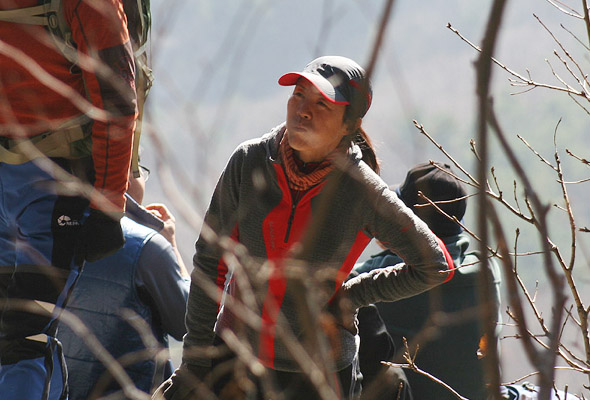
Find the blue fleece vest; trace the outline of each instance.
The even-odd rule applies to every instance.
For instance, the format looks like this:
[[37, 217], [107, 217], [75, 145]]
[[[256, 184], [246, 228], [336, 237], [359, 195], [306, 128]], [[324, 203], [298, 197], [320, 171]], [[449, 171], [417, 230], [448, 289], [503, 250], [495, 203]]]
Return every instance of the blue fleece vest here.
[[[113, 357], [121, 362], [126, 371], [139, 389], [149, 393], [157, 366], [151, 357], [135, 353], [145, 349], [140, 336], [135, 329], [122, 318], [119, 312], [123, 309], [129, 309], [152, 326], [152, 313], [148, 305], [142, 302], [136, 289], [135, 278], [139, 257], [143, 247], [156, 231], [139, 224], [124, 216], [121, 223], [126, 241], [124, 247], [113, 255], [93, 263], [87, 263], [70, 299], [67, 309], [79, 317], [96, 336]], [[101, 363], [83, 341], [67, 326], [62, 322], [59, 328], [58, 337], [63, 344], [69, 374], [70, 400], [87, 399], [95, 386], [100, 393], [120, 389]], [[162, 333], [153, 332], [162, 344], [166, 343]], [[134, 353], [132, 360], [124, 361]]]

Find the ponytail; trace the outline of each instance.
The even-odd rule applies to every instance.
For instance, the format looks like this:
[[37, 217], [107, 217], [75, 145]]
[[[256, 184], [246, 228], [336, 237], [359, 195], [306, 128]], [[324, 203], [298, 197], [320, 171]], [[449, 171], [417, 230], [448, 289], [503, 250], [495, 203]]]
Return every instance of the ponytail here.
[[380, 162], [377, 156], [372, 143], [369, 137], [361, 126], [355, 132], [354, 137], [353, 135], [352, 143], [357, 145], [361, 149], [362, 155], [362, 159], [375, 173], [380, 174]]
[[[356, 145], [358, 145], [362, 153], [362, 159], [375, 173], [380, 174], [380, 163], [372, 143], [369, 137], [362, 127], [362, 117], [359, 117], [358, 107], [350, 103], [346, 108], [344, 115], [344, 122], [348, 127], [348, 128], [351, 133], [347, 135], [342, 140]], [[366, 109], [364, 109], [363, 116]]]

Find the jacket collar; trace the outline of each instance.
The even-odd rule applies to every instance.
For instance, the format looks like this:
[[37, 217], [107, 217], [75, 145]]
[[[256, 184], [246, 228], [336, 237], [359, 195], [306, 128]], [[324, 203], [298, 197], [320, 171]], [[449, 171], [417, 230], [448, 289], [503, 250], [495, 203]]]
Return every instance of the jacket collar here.
[[163, 221], [151, 213], [146, 209], [138, 203], [130, 196], [125, 192], [126, 202], [126, 207], [125, 216], [140, 224], [153, 229], [159, 232], [163, 229], [164, 225]]
[[286, 130], [286, 124], [285, 122], [273, 128], [270, 132], [266, 134], [262, 137], [262, 141], [265, 147], [268, 159], [273, 163], [280, 163], [279, 154], [279, 148], [281, 140], [283, 137]]

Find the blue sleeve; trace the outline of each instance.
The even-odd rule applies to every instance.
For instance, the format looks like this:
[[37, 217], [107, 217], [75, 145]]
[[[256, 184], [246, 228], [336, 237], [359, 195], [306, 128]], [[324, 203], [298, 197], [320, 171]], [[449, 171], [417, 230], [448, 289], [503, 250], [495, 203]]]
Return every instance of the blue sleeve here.
[[149, 294], [161, 319], [162, 331], [170, 335], [177, 340], [181, 340], [186, 331], [185, 320], [185, 315], [190, 283], [190, 279], [181, 277], [177, 259], [170, 243], [161, 234], [156, 234], [145, 244], [140, 255], [136, 277], [136, 287], [143, 287]]
[[353, 270], [356, 275], [367, 272], [377, 269], [384, 268], [402, 263], [404, 262], [400, 257], [392, 253], [388, 250], [386, 250], [373, 256], [367, 260], [363, 263], [359, 263], [355, 265]]

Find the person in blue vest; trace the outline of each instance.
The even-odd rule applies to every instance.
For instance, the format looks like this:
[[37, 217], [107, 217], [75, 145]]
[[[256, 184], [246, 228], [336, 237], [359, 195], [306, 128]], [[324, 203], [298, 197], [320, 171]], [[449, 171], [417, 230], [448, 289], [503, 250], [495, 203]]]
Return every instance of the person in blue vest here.
[[[121, 222], [125, 238], [125, 246], [113, 255], [96, 262], [87, 263], [66, 309], [81, 319], [113, 357], [119, 361], [138, 389], [148, 393], [172, 374], [172, 365], [169, 359], [163, 363], [155, 361], [155, 353], [147, 351], [140, 332], [131, 324], [134, 318], [140, 317], [149, 325], [152, 335], [158, 340], [160, 347], [168, 347], [167, 334], [180, 341], [186, 331], [184, 320], [190, 282], [189, 275], [176, 246], [174, 217], [162, 203], [141, 207], [148, 170], [142, 166], [140, 177], [134, 179], [130, 173], [126, 213]], [[64, 352], [69, 372], [68, 381], [71, 400], [94, 398], [121, 390], [117, 382], [107, 371], [81, 337], [62, 320], [59, 327], [58, 337], [64, 344]], [[122, 314], [131, 311], [131, 316]]]
[[[418, 367], [447, 383], [461, 395], [474, 400], [487, 399], [482, 356], [485, 352], [484, 328], [480, 321], [484, 305], [480, 300], [479, 272], [481, 268], [481, 255], [476, 251], [468, 249], [470, 241], [460, 225], [448, 217], [455, 217], [459, 222], [463, 219], [467, 205], [467, 192], [448, 164], [436, 162], [428, 162], [417, 165], [408, 171], [405, 181], [395, 190], [402, 201], [415, 212], [444, 243], [457, 267], [454, 278], [450, 281], [427, 292], [394, 302], [377, 303], [376, 308], [393, 340], [398, 353], [404, 350], [403, 337], [412, 345], [410, 350], [413, 355], [419, 345], [415, 362]], [[452, 393], [423, 375], [410, 371], [406, 373], [414, 400], [434, 399], [443, 400], [456, 398]], [[491, 284], [493, 314], [497, 328], [495, 341], [500, 329], [501, 318], [500, 309], [500, 288], [501, 278], [499, 266], [493, 259], [488, 259], [488, 274]], [[400, 263], [402, 259], [388, 250], [384, 250], [353, 269], [354, 273], [358, 274]], [[433, 335], [417, 337], [424, 327], [428, 326], [430, 316], [437, 312], [459, 316], [457, 323], [435, 327]], [[370, 358], [374, 341], [369, 334], [365, 340], [361, 335], [360, 360], [371, 366]], [[419, 191], [448, 215], [443, 215], [419, 195]], [[360, 326], [364, 324], [359, 314]], [[373, 359], [372, 364], [380, 362]]]

